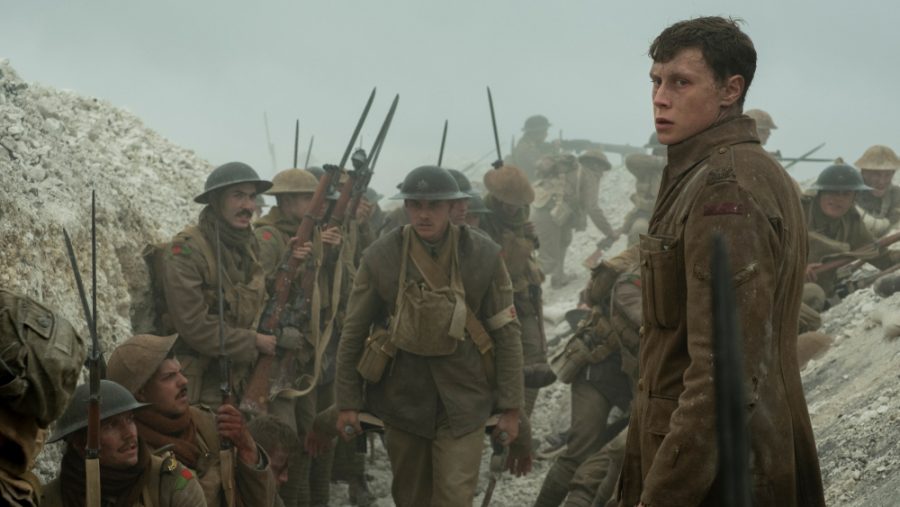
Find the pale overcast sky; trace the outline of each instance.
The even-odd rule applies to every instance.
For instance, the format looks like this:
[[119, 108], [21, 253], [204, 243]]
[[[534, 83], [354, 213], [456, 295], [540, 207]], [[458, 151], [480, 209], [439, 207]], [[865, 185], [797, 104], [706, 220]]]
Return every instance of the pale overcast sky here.
[[[314, 163], [338, 161], [370, 89], [377, 85], [379, 94], [363, 136], [369, 146], [395, 92], [400, 94], [400, 104], [373, 185], [387, 193], [412, 167], [436, 162], [443, 120], [450, 120], [445, 165], [461, 167], [487, 152], [493, 144], [484, 86], [492, 86], [504, 155], [527, 115], [542, 113], [553, 122], [551, 133], [612, 143], [644, 144], [652, 130], [647, 46], [664, 27], [681, 19], [703, 15], [742, 17], [759, 54], [758, 70], [745, 106], [768, 109], [778, 126], [767, 148], [795, 155], [826, 141], [818, 156], [842, 156], [853, 163], [870, 144], [886, 144], [900, 151], [897, 96], [900, 4], [893, 1], [663, 1], [635, 2], [490, 0], [428, 1], [424, 0], [231, 2], [216, 0], [123, 2], [119, 0], [68, 2], [4, 0], [0, 20], [0, 57], [8, 58], [24, 79], [99, 97], [136, 113], [152, 128], [216, 164], [232, 160], [247, 161], [267, 177], [273, 174], [262, 121], [267, 111], [280, 169], [291, 165], [294, 119], [300, 118], [301, 151], [315, 134]], [[825, 166], [804, 167], [800, 177], [807, 177]]]

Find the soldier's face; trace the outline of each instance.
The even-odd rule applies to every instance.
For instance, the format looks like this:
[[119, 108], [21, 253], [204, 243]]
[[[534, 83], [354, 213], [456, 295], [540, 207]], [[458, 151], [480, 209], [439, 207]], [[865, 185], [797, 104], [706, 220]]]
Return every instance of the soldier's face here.
[[252, 183], [243, 183], [230, 186], [225, 188], [219, 198], [219, 210], [224, 221], [236, 229], [245, 229], [250, 227], [254, 211], [256, 207], [255, 202], [257, 191], [256, 185]]
[[182, 373], [180, 362], [174, 358], [164, 360], [154, 374], [137, 394], [136, 398], [140, 401], [152, 404], [157, 411], [170, 416], [180, 416], [189, 409], [189, 402], [187, 389], [188, 381]]
[[451, 210], [451, 222], [455, 225], [461, 225], [465, 223], [468, 211], [469, 201], [468, 199], [460, 199], [452, 202]]
[[703, 57], [701, 50], [697, 48], [687, 48], [678, 52], [674, 58], [667, 62], [654, 62], [651, 68], [650, 75], [652, 83], [652, 100], [656, 130], [660, 142], [665, 145], [676, 144], [705, 130], [721, 118], [725, 110], [735, 104], [743, 92], [744, 80], [742, 76], [731, 76], [723, 83], [719, 83]]
[[451, 205], [451, 201], [443, 200], [438, 201], [418, 200], [413, 200], [409, 199], [405, 201], [405, 208], [410, 222], [416, 232], [423, 240], [433, 242], [440, 240], [445, 233], [450, 223]]
[[289, 195], [283, 200], [285, 209], [281, 210], [295, 220], [300, 221], [309, 209], [312, 199], [312, 194], [293, 194]]
[[854, 203], [856, 193], [852, 191], [821, 191], [819, 194], [819, 205], [823, 214], [830, 218], [836, 219], [841, 217], [847, 213]]
[[288, 453], [280, 446], [269, 451], [270, 468], [275, 478], [276, 486], [280, 487], [288, 482], [289, 476], [288, 477], [289, 468]]
[[121, 469], [133, 466], [138, 463], [138, 440], [137, 431], [132, 411], [107, 418], [101, 421], [99, 435], [100, 447], [99, 460], [101, 465]]
[[877, 197], [882, 197], [890, 187], [894, 175], [894, 171], [884, 171], [863, 169], [861, 172], [864, 182], [874, 189], [870, 192]]

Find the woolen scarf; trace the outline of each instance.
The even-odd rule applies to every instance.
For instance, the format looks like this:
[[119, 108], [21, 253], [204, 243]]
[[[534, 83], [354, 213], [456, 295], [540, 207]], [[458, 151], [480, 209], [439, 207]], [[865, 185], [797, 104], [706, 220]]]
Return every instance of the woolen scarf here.
[[[150, 452], [144, 444], [139, 441], [138, 446], [139, 451], [137, 465], [122, 469], [100, 465], [101, 489], [101, 506], [106, 507], [132, 507], [138, 500], [145, 486], [149, 481], [151, 472], [150, 468], [151, 460]], [[70, 445], [63, 456], [60, 475], [60, 482], [64, 507], [84, 507], [86, 490], [85, 481], [85, 458], [83, 452], [78, 451]]]
[[173, 445], [173, 451], [180, 462], [191, 469], [195, 469], [202, 452], [197, 444], [196, 429], [189, 409], [179, 416], [174, 417], [161, 413], [152, 407], [148, 407], [135, 413], [135, 420], [141, 439], [154, 449], [158, 449], [167, 445]]

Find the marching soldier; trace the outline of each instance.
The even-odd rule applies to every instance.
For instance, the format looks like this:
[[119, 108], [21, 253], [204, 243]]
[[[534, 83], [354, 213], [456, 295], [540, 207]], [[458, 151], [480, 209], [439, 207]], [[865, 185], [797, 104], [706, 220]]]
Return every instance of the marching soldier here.
[[744, 114], [754, 120], [756, 124], [756, 132], [762, 146], [765, 146], [771, 134], [771, 131], [777, 129], [777, 128], [770, 114], [760, 109], [749, 109]]
[[577, 218], [576, 230], [581, 231], [585, 230], [587, 217], [589, 218], [599, 231], [603, 233], [608, 242], [614, 241], [620, 234], [612, 228], [598, 203], [598, 198], [600, 191], [600, 181], [604, 173], [610, 170], [611, 166], [605, 154], [599, 150], [587, 150], [577, 158], [581, 169], [579, 173], [580, 179], [578, 183], [578, 199], [580, 212]]
[[[273, 506], [275, 493], [274, 479], [268, 465], [268, 458], [252, 438], [241, 413], [233, 405], [223, 404], [215, 412], [203, 406], [189, 406], [187, 397], [188, 381], [181, 373], [181, 364], [172, 351], [178, 336], [136, 335], [119, 344], [111, 354], [107, 367], [108, 379], [121, 385], [146, 406], [133, 414], [140, 439], [154, 449], [171, 446], [178, 461], [196, 473], [208, 506]], [[222, 450], [221, 443], [226, 440], [235, 444], [232, 450]]]
[[18, 507], [32, 507], [37, 505], [41, 487], [38, 479], [31, 471], [45, 439], [46, 429], [65, 409], [72, 394], [85, 357], [85, 343], [69, 322], [42, 304], [32, 299], [0, 288], [0, 386], [0, 441], [3, 451], [0, 455], [0, 504]]
[[[148, 404], [137, 402], [129, 391], [113, 381], [100, 380], [101, 409], [100, 446], [99, 458], [101, 483], [101, 504], [132, 507], [194, 507], [207, 505], [203, 491], [193, 472], [179, 463], [173, 456], [162, 457], [153, 454], [145, 442], [139, 437], [133, 414]], [[59, 476], [45, 486], [41, 505], [48, 507], [80, 507], [85, 505], [85, 449], [87, 438], [87, 419], [90, 390], [86, 383], [76, 389], [71, 401], [58, 422], [56, 431], [48, 441], [50, 443], [65, 439], [66, 447], [60, 466]]]
[[[505, 165], [498, 169], [488, 171], [484, 176], [484, 183], [488, 193], [484, 200], [487, 208], [493, 213], [482, 218], [480, 226], [501, 248], [500, 254], [504, 259], [512, 283], [514, 304], [521, 327], [524, 366], [547, 364], [547, 349], [543, 326], [541, 285], [544, 277], [534, 255], [539, 242], [529, 219], [529, 206], [534, 199], [534, 192], [528, 180], [522, 171], [513, 166]], [[525, 413], [530, 416], [540, 389], [530, 387], [525, 389]]]
[[892, 183], [895, 172], [900, 168], [900, 160], [893, 150], [886, 146], [880, 145], [874, 145], [866, 150], [860, 159], [856, 161], [856, 165], [860, 170], [864, 181], [872, 190], [859, 192], [856, 199], [857, 211], [861, 216], [866, 227], [873, 236], [878, 237], [883, 235], [900, 222], [900, 187]]
[[367, 249], [356, 275], [338, 353], [337, 391], [338, 431], [347, 439], [362, 432], [358, 412], [368, 409], [385, 422], [385, 443], [393, 472], [392, 495], [397, 506], [446, 505], [471, 506], [477, 482], [486, 421], [494, 409], [502, 412], [492, 437], [506, 445], [517, 438], [523, 383], [520, 331], [513, 304], [512, 288], [498, 246], [481, 233], [450, 223], [452, 201], [466, 197], [446, 169], [423, 165], [407, 175], [396, 198], [403, 199], [411, 224], [386, 234]]
[[[275, 175], [272, 186], [267, 193], [276, 197], [276, 203], [267, 214], [255, 223], [254, 232], [260, 246], [260, 260], [267, 277], [272, 280], [288, 254], [304, 262], [314, 262], [312, 241], [302, 245], [292, 241], [305, 214], [312, 212], [309, 208], [319, 180], [312, 173], [301, 169], [287, 169]], [[284, 323], [284, 328], [279, 337], [278, 347], [283, 350], [294, 350], [297, 376], [317, 380], [323, 371], [315, 372], [317, 341], [326, 338], [319, 335], [324, 328], [316, 330], [311, 329], [313, 318], [304, 323], [290, 317], [299, 314], [303, 309], [294, 309]], [[301, 440], [306, 436], [317, 411], [317, 388], [304, 396], [295, 399], [281, 394], [270, 404], [270, 413], [296, 431]], [[300, 452], [290, 457], [289, 470], [290, 478], [280, 489], [280, 496], [287, 507], [309, 504], [311, 492], [310, 483], [311, 458], [306, 452]], [[329, 270], [333, 271], [335, 262], [329, 261], [327, 265], [323, 264], [315, 273], [321, 304], [320, 313], [325, 316], [330, 300]], [[341, 233], [333, 227], [316, 233], [322, 247], [318, 249], [321, 257], [330, 247], [337, 248], [341, 246]], [[280, 365], [284, 369], [290, 365]]]
[[578, 215], [580, 211], [578, 203], [580, 169], [574, 156], [569, 154], [545, 156], [538, 162], [537, 171], [538, 179], [534, 186], [535, 198], [532, 204], [534, 222], [541, 245], [539, 256], [542, 270], [549, 276], [551, 287], [557, 289], [565, 286], [577, 277], [573, 274], [565, 272], [565, 259], [568, 248], [571, 243]]
[[546, 142], [548, 135], [548, 130], [551, 124], [544, 115], [535, 115], [526, 119], [522, 129], [523, 134], [504, 163], [521, 169], [528, 179], [533, 182], [538, 178], [538, 161], [545, 156], [559, 154], [559, 149], [551, 143]]
[[635, 178], [635, 192], [630, 199], [635, 207], [626, 215], [622, 227], [617, 231], [628, 236], [628, 247], [637, 244], [640, 235], [646, 233], [650, 218], [655, 205], [662, 175], [666, 162], [666, 150], [664, 145], [660, 144], [657, 134], [653, 132], [646, 147], [651, 149], [652, 154], [632, 154], [627, 156], [625, 160], [626, 168]]
[[251, 229], [255, 197], [271, 187], [271, 183], [261, 179], [251, 167], [238, 161], [218, 166], [208, 177], [203, 192], [193, 199], [204, 206], [198, 224], [190, 226], [176, 235], [166, 255], [162, 277], [168, 315], [181, 339], [176, 343], [176, 353], [182, 362], [183, 372], [189, 382], [189, 400], [191, 404], [202, 403], [214, 409], [222, 403], [219, 387], [223, 381], [214, 361], [219, 352], [219, 326], [217, 293], [216, 232], [218, 227], [221, 245], [223, 281], [225, 351], [232, 364], [232, 382], [239, 399], [247, 378], [259, 354], [275, 354], [276, 337], [256, 332], [257, 319], [262, 310], [265, 298], [265, 273], [259, 262], [259, 245]]
[[640, 238], [643, 314], [638, 385], [632, 411], [617, 499], [619, 507], [720, 505], [713, 379], [710, 269], [714, 234], [725, 242], [735, 283], [735, 297], [743, 351], [742, 384], [748, 391], [746, 419], [750, 440], [751, 493], [753, 505], [790, 506], [822, 506], [824, 497], [815, 443], [802, 387], [796, 355], [797, 327], [806, 255], [805, 227], [800, 202], [789, 176], [759, 144], [753, 120], [741, 114], [744, 99], [755, 72], [756, 54], [752, 42], [731, 19], [704, 17], [679, 22], [665, 29], [650, 46], [653, 111], [659, 141], [668, 146], [668, 161], [647, 235]]
[[571, 424], [565, 452], [555, 461], [545, 477], [540, 493], [535, 503], [535, 507], [557, 507], [566, 497], [571, 480], [586, 459], [601, 450], [608, 439], [606, 422], [613, 406], [628, 411], [637, 375], [638, 336], [642, 318], [641, 287], [639, 273], [639, 252], [636, 246], [611, 259], [603, 261], [593, 269], [591, 281], [585, 292], [586, 303], [592, 308], [589, 317], [583, 321], [560, 355], [554, 361], [560, 380], [571, 385]]

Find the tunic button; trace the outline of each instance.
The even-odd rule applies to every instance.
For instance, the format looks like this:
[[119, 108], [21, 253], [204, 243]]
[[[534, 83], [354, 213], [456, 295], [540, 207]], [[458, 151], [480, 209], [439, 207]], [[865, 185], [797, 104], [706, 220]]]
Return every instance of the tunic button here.
[[720, 154], [724, 154], [728, 151], [727, 150], [725, 147], [720, 147], [718, 151], [719, 151]]

